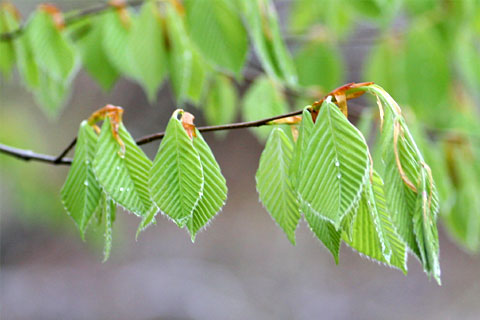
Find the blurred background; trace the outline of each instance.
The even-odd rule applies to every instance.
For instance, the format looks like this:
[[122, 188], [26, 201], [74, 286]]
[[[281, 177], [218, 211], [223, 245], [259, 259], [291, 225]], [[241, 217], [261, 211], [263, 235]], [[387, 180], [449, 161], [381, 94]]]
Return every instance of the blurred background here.
[[[103, 227], [89, 228], [86, 242], [82, 242], [73, 222], [63, 209], [60, 199], [60, 190], [69, 167], [25, 162], [0, 154], [0, 304], [0, 318], [5, 319], [351, 319], [477, 319], [480, 312], [480, 258], [452, 239], [441, 222], [439, 226], [441, 254], [442, 287], [427, 278], [417, 260], [410, 256], [408, 276], [363, 258], [342, 244], [339, 266], [302, 221], [297, 232], [297, 245], [293, 247], [259, 202], [255, 187], [255, 174], [263, 145], [249, 130], [230, 131], [224, 138], [209, 132], [204, 135], [215, 155], [227, 180], [229, 195], [226, 206], [193, 244], [188, 234], [160, 215], [156, 226], [150, 227], [135, 241], [138, 218], [119, 209], [114, 227], [112, 256], [102, 264]], [[375, 80], [389, 89], [391, 77], [380, 80], [368, 78], [397, 66], [394, 60], [378, 67], [382, 72], [364, 67], [374, 49], [385, 39], [384, 25], [389, 21], [389, 32], [400, 38], [413, 22], [426, 21], [462, 1], [418, 1], [425, 4], [419, 10], [414, 4], [403, 8], [398, 5], [376, 14], [369, 11], [368, 1], [359, 1], [351, 11], [333, 7], [332, 1], [273, 1], [280, 17], [282, 33], [292, 51], [301, 54], [314, 38], [335, 52], [336, 61], [326, 62], [332, 55], [322, 56], [332, 75], [314, 84], [316, 92], [326, 92], [346, 82]], [[51, 120], [38, 111], [37, 104], [15, 74], [8, 80], [1, 78], [0, 105], [0, 143], [47, 154], [58, 154], [76, 134], [80, 122], [108, 102], [125, 108], [124, 123], [135, 138], [163, 130], [176, 105], [168, 83], [164, 84], [154, 103], [149, 103], [143, 91], [136, 83], [122, 79], [106, 94], [82, 69], [74, 80], [70, 99], [57, 120]], [[467, 114], [478, 112], [475, 95], [468, 89], [450, 90], [460, 77], [453, 73], [446, 75], [430, 74], [431, 82], [447, 76], [449, 96], [438, 104], [461, 105]], [[448, 121], [449, 109], [444, 107], [445, 115], [418, 107], [416, 115], [428, 125], [443, 128]], [[89, 1], [55, 1], [63, 11], [86, 7], [97, 2]], [[364, 109], [372, 105], [367, 99], [351, 103], [351, 120], [355, 122]], [[40, 1], [13, 1], [24, 17], [28, 16]], [[320, 21], [309, 21], [309, 12], [319, 8], [331, 8], [331, 13], [318, 14]], [[196, 117], [196, 125], [206, 124], [201, 111], [192, 106], [186, 106]], [[258, 61], [251, 50], [247, 72], [257, 73]], [[392, 96], [405, 101], [415, 110], [412, 98], [393, 89]], [[159, 141], [141, 147], [152, 160]], [[478, 31], [473, 29], [474, 41], [470, 43], [478, 57]], [[289, 99], [293, 111], [304, 105], [295, 99]], [[457, 104], [451, 104], [457, 94], [468, 98]], [[414, 9], [416, 20], [410, 19], [408, 13]], [[241, 93], [248, 88], [248, 84], [238, 86]], [[447, 6], [441, 11], [435, 6]]]

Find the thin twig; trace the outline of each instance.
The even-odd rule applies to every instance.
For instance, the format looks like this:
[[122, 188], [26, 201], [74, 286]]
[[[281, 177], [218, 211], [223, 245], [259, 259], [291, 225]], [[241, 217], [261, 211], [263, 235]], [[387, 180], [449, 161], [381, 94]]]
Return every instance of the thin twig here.
[[[70, 165], [74, 159], [64, 157], [73, 147], [76, 142], [75, 138], [63, 152], [59, 156], [55, 156], [36, 153], [30, 150], [26, 150], [12, 147], [6, 145], [0, 144], [0, 152], [26, 161], [36, 161], [48, 163], [55, 165]], [[242, 122], [222, 125], [198, 127], [197, 129], [201, 132], [228, 130], [252, 127], [257, 127], [267, 125], [274, 120], [285, 118], [301, 114], [304, 110], [298, 110], [293, 112], [259, 120], [247, 122]], [[154, 133], [140, 138], [136, 140], [137, 145], [142, 145], [164, 138], [165, 132]]]

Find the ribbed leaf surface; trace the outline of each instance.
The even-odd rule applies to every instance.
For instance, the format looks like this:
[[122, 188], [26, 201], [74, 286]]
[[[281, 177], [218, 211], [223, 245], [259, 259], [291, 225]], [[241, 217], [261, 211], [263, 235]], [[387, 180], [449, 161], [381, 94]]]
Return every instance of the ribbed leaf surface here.
[[105, 218], [105, 226], [104, 237], [105, 241], [104, 248], [104, 257], [103, 262], [106, 262], [110, 256], [111, 249], [112, 243], [113, 224], [115, 220], [116, 210], [116, 206], [114, 202], [110, 198], [110, 197], [104, 194], [102, 201], [103, 201], [102, 209], [102, 213]]
[[258, 170], [256, 174], [257, 189], [260, 199], [278, 225], [283, 229], [291, 243], [295, 245], [295, 232], [300, 218], [299, 205], [297, 199], [296, 193], [292, 185], [289, 174], [293, 151], [293, 144], [281, 128], [275, 128], [271, 133], [264, 150], [261, 156]]
[[319, 213], [314, 211], [310, 205], [305, 202], [301, 202], [300, 207], [301, 212], [303, 213], [304, 217], [307, 222], [310, 229], [325, 246], [332, 254], [337, 264], [339, 260], [339, 253], [341, 242], [341, 230], [336, 230], [334, 225], [330, 222], [321, 218]]
[[125, 145], [125, 154], [121, 156], [121, 147], [114, 137], [112, 131], [110, 120], [107, 118], [104, 122], [98, 142], [94, 163], [94, 169], [96, 177], [104, 190], [113, 201], [139, 216], [147, 215], [153, 204], [150, 198], [148, 183], [149, 172], [151, 167], [151, 162], [137, 145], [122, 123], [119, 127], [119, 135]]
[[183, 227], [192, 219], [193, 212], [199, 201], [204, 191], [204, 175], [200, 158], [198, 151], [194, 147], [192, 141], [187, 134], [181, 123], [176, 117], [176, 113], [174, 113], [169, 122], [166, 129], [165, 135], [162, 141], [150, 172], [149, 183], [152, 197], [161, 210], [171, 218], [178, 226]]
[[64, 185], [61, 191], [62, 201], [68, 213], [76, 223], [80, 231], [83, 238], [91, 217], [99, 203], [101, 192], [100, 186], [96, 180], [92, 167], [95, 154], [95, 150], [97, 142], [97, 135], [89, 125], [84, 120], [80, 126], [78, 133], [74, 159], [66, 180]]
[[368, 184], [364, 192], [355, 218], [353, 224], [353, 236], [351, 240], [344, 238], [345, 242], [360, 253], [378, 261], [400, 269], [406, 273], [406, 248], [404, 243], [398, 236], [392, 224], [390, 215], [386, 206], [383, 188], [383, 183], [380, 177], [374, 172], [372, 184]]
[[225, 179], [222, 174], [219, 166], [210, 148], [203, 138], [198, 130], [196, 130], [196, 137], [193, 137], [193, 146], [199, 155], [203, 171], [204, 179], [203, 193], [194, 210], [191, 218], [188, 222], [187, 227], [191, 235], [192, 241], [194, 241], [196, 233], [208, 223], [221, 209], [225, 203], [227, 196], [227, 188]]
[[368, 148], [364, 139], [360, 132], [348, 121], [335, 104], [327, 101], [322, 105], [305, 154], [304, 167], [298, 189], [300, 199], [310, 204], [314, 211], [319, 213], [323, 219], [330, 221], [338, 229], [343, 218], [358, 202], [366, 179], [368, 175]]

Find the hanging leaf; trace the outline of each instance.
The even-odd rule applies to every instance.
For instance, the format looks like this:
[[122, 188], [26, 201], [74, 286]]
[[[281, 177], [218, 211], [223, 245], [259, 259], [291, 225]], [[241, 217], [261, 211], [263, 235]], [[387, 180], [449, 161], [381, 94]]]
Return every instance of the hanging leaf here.
[[204, 171], [202, 167], [201, 160], [198, 152], [194, 147], [191, 139], [187, 134], [177, 116], [180, 111], [176, 110], [172, 116], [167, 126], [164, 137], [162, 141], [150, 172], [149, 182], [152, 198], [156, 203], [162, 212], [166, 214], [180, 227], [184, 227], [188, 221], [192, 219], [193, 213], [204, 191]]
[[196, 233], [208, 223], [221, 209], [225, 203], [227, 196], [227, 188], [225, 179], [222, 174], [219, 166], [211, 150], [203, 138], [199, 131], [195, 128], [195, 134], [193, 137], [193, 146], [199, 155], [204, 177], [204, 184], [201, 197], [193, 212], [192, 217], [187, 223], [187, 227], [191, 235], [192, 242], [195, 240]]
[[150, 198], [148, 183], [149, 172], [152, 164], [151, 162], [137, 145], [122, 123], [119, 124], [118, 131], [119, 136], [125, 145], [125, 150], [123, 155], [119, 144], [112, 132], [112, 122], [107, 118], [104, 122], [99, 137], [93, 166], [95, 174], [102, 188], [113, 201], [130, 211], [139, 216], [144, 216], [149, 213], [153, 205]]
[[[333, 225], [333, 224], [319, 217], [318, 213], [314, 212], [308, 204], [300, 199], [296, 199], [299, 203], [300, 210], [308, 224], [310, 229], [332, 254], [337, 264], [341, 240], [341, 231], [337, 231]], [[299, 130], [298, 138], [296, 142], [292, 157], [289, 173], [292, 184], [297, 194], [298, 184], [306, 165], [304, 156], [307, 151], [308, 143], [309, 143], [314, 126], [310, 111], [306, 107], [303, 112]]]
[[292, 143], [286, 134], [279, 127], [272, 130], [260, 159], [259, 167], [256, 174], [257, 189], [260, 199], [275, 221], [284, 231], [291, 243], [295, 245], [295, 233], [300, 217], [299, 207], [295, 191], [289, 176], [289, 172], [293, 151], [293, 147]]
[[34, 89], [34, 94], [37, 101], [42, 107], [42, 109], [46, 114], [52, 118], [57, 116], [60, 109], [68, 99], [70, 93], [69, 88], [70, 82], [66, 82], [58, 80], [54, 78], [48, 74], [40, 70], [39, 79], [39, 87]]
[[248, 44], [246, 31], [239, 16], [230, 0], [189, 0], [185, 2], [187, 23], [192, 41], [196, 44], [207, 60], [214, 64], [233, 72], [238, 77], [240, 76], [246, 57], [248, 49]]
[[[245, 121], [253, 121], [258, 119], [265, 118], [285, 113], [288, 111], [288, 106], [282, 93], [271, 80], [266, 77], [262, 76], [255, 79], [255, 81], [249, 88], [244, 97], [242, 109], [242, 116]], [[264, 126], [265, 127], [252, 128], [252, 130], [260, 140], [266, 140], [271, 130], [271, 128]]]
[[406, 273], [407, 269], [406, 260], [407, 262], [406, 248], [404, 243], [398, 236], [391, 221], [391, 216], [388, 211], [383, 189], [383, 182], [378, 174], [375, 171], [372, 177], [372, 184], [367, 187], [363, 195], [353, 223], [353, 236], [351, 240], [344, 237], [345, 242], [360, 253], [378, 261], [400, 269]]
[[192, 64], [191, 75], [186, 94], [186, 98], [195, 105], [197, 105], [203, 100], [209, 74], [209, 70], [203, 58], [200, 54], [196, 49], [192, 48], [193, 58]]
[[17, 65], [19, 73], [22, 79], [26, 86], [30, 89], [38, 88], [40, 84], [40, 75], [41, 71], [39, 68], [37, 63], [34, 58], [32, 49], [27, 37], [23, 36], [13, 42], [15, 50], [17, 57]]
[[343, 63], [341, 54], [337, 48], [332, 44], [319, 41], [308, 43], [295, 55], [295, 61], [296, 69], [298, 70], [299, 82], [302, 86], [318, 86], [321, 92], [327, 92], [332, 88], [336, 87], [338, 83], [340, 83], [343, 76]]
[[368, 176], [369, 158], [368, 148], [362, 135], [345, 117], [336, 105], [326, 100], [322, 105], [316, 122], [303, 160], [305, 164], [299, 183], [298, 189], [300, 200], [308, 203], [314, 211], [319, 213], [323, 219], [327, 220], [334, 224], [338, 231], [342, 219], [357, 205]]
[[149, 101], [153, 101], [156, 97], [156, 93], [166, 74], [167, 70], [167, 59], [164, 44], [164, 37], [161, 17], [155, 2], [146, 2], [142, 7], [139, 17], [134, 20], [129, 37], [128, 47], [130, 51], [130, 63], [135, 70], [139, 81], [141, 83], [147, 94]]
[[40, 68], [50, 77], [57, 82], [68, 82], [73, 76], [75, 71], [76, 59], [75, 52], [70, 44], [66, 39], [64, 35], [55, 24], [52, 15], [42, 10], [38, 10], [34, 15], [28, 25], [26, 32], [31, 45], [34, 58]]
[[119, 76], [119, 73], [112, 64], [102, 45], [103, 37], [103, 25], [100, 17], [92, 18], [87, 26], [88, 30], [81, 38], [76, 41], [76, 46], [78, 49], [82, 58], [83, 67], [84, 67], [91, 77], [93, 77], [105, 91], [109, 91], [116, 82]]
[[307, 222], [310, 229], [332, 254], [335, 260], [335, 263], [338, 264], [339, 260], [339, 253], [341, 242], [341, 231], [339, 230], [337, 231], [332, 223], [320, 217], [320, 215], [316, 212], [309, 206], [307, 202], [301, 200], [300, 209], [304, 216], [304, 217]]
[[[19, 20], [18, 13], [15, 7], [11, 4], [6, 3], [2, 3], [0, 6], [0, 33], [7, 33], [17, 29], [19, 26]], [[2, 53], [0, 56], [0, 73], [2, 73], [5, 78], [9, 77], [11, 70], [16, 60], [14, 46], [11, 41], [0, 41], [0, 52]]]
[[61, 191], [62, 201], [68, 213], [76, 223], [83, 238], [89, 222], [99, 202], [101, 193], [100, 187], [96, 179], [92, 168], [97, 140], [97, 135], [86, 121], [82, 121], [78, 133], [74, 159], [67, 178]]
[[105, 218], [105, 227], [104, 236], [105, 240], [104, 249], [104, 257], [103, 262], [105, 262], [109, 259], [112, 245], [112, 233], [113, 223], [115, 220], [115, 216], [116, 206], [114, 201], [109, 198], [104, 192], [101, 201], [103, 202], [102, 207], [102, 214]]
[[127, 77], [135, 80], [137, 76], [137, 72], [132, 64], [131, 54], [128, 48], [130, 34], [132, 30], [132, 21], [128, 10], [124, 8], [111, 10], [103, 14], [101, 18], [102, 28], [102, 42], [103, 50], [111, 64], [118, 72]]
[[[212, 125], [219, 125], [233, 122], [236, 116], [237, 92], [231, 80], [227, 77], [221, 75], [217, 75], [212, 79], [212, 83], [207, 96], [204, 113], [208, 123]], [[226, 133], [219, 130], [217, 133], [223, 135]]]
[[385, 182], [385, 191], [388, 201], [388, 207], [393, 217], [392, 221], [398, 234], [414, 254], [415, 253], [422, 263], [426, 273], [434, 276], [439, 284], [440, 278], [438, 233], [436, 225], [436, 220], [439, 209], [437, 191], [430, 170], [418, 148], [407, 126], [397, 103], [380, 86], [372, 85], [367, 89], [378, 97], [379, 106], [383, 112], [381, 139], [382, 156], [385, 168], [384, 178]]
[[260, 0], [258, 1], [242, 1], [241, 3], [250, 36], [255, 47], [256, 52], [267, 74], [277, 80], [283, 80], [288, 84], [293, 86], [297, 84], [297, 77], [293, 61], [281, 36], [277, 15], [272, 0]]

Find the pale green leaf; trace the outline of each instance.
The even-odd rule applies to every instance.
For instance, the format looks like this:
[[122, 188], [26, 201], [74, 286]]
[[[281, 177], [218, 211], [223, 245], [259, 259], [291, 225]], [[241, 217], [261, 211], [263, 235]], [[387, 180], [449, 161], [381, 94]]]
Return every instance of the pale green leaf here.
[[305, 165], [304, 159], [304, 155], [307, 149], [314, 126], [310, 111], [306, 107], [302, 114], [302, 120], [299, 127], [298, 131], [299, 131], [297, 140], [295, 144], [290, 167], [290, 175], [292, 182], [293, 187], [296, 189], [298, 185], [300, 179]]
[[277, 80], [283, 80], [291, 85], [297, 85], [297, 77], [295, 67], [293, 61], [283, 40], [280, 32], [277, 14], [275, 10], [272, 0], [260, 0], [256, 1], [241, 1], [242, 8], [249, 33], [260, 61], [267, 74]]
[[57, 116], [59, 111], [66, 101], [69, 96], [71, 87], [70, 86], [70, 80], [64, 81], [58, 80], [46, 73], [47, 72], [40, 71], [39, 75], [39, 86], [33, 90], [33, 92], [37, 101], [40, 105], [42, 109], [49, 117], [54, 118]]
[[76, 223], [83, 238], [89, 222], [99, 202], [101, 194], [101, 189], [95, 177], [92, 166], [98, 137], [91, 127], [86, 121], [82, 121], [78, 133], [74, 159], [63, 187], [61, 191], [62, 202], [68, 213]]
[[348, 121], [335, 104], [327, 100], [322, 105], [313, 130], [311, 138], [304, 156], [305, 165], [299, 183], [298, 190], [300, 199], [310, 205], [314, 211], [319, 213], [323, 219], [330, 221], [338, 229], [342, 220], [357, 204], [360, 198], [363, 187], [368, 176], [369, 158], [368, 148], [364, 139], [360, 132]]
[[119, 77], [119, 73], [111, 63], [102, 45], [103, 37], [103, 25], [99, 17], [91, 19], [87, 33], [76, 42], [76, 46], [80, 53], [82, 58], [82, 63], [88, 74], [94, 78], [100, 85], [103, 89], [107, 91], [111, 89]]
[[58, 82], [64, 82], [71, 79], [75, 73], [76, 57], [75, 52], [63, 33], [56, 27], [51, 15], [41, 10], [36, 12], [27, 26], [26, 35], [30, 41], [34, 58], [43, 72], [47, 73], [54, 80]]
[[[263, 76], [256, 78], [255, 82], [250, 86], [243, 99], [242, 116], [246, 121], [252, 121], [282, 114], [288, 112], [288, 106], [283, 94], [274, 82], [266, 77]], [[268, 126], [265, 126], [257, 128], [250, 128], [257, 136], [260, 140], [266, 140], [271, 130]]]
[[338, 86], [343, 76], [343, 63], [341, 53], [333, 44], [319, 41], [314, 41], [303, 46], [295, 56], [295, 64], [298, 72], [299, 82], [302, 86], [317, 86], [323, 92], [327, 92]]
[[[5, 78], [9, 77], [11, 71], [16, 59], [15, 55], [14, 44], [10, 41], [0, 41], [0, 73], [2, 73]], [[2, 4], [0, 7], [0, 33], [7, 33], [17, 29], [19, 25], [17, 19], [6, 4]]]
[[226, 0], [189, 0], [185, 2], [187, 23], [192, 41], [196, 44], [207, 60], [214, 64], [231, 71], [240, 77], [242, 68], [245, 62], [248, 48], [248, 44], [246, 31], [239, 16], [230, 1]]
[[30, 89], [38, 88], [40, 84], [40, 75], [41, 71], [38, 66], [37, 62], [35, 61], [31, 45], [27, 37], [21, 37], [13, 42], [15, 50], [17, 57], [17, 67], [20, 75], [25, 85]]
[[296, 193], [292, 185], [289, 174], [293, 151], [293, 146], [291, 141], [281, 128], [275, 128], [272, 131], [261, 156], [259, 166], [256, 175], [257, 190], [261, 201], [272, 217], [275, 221], [283, 230], [292, 244], [295, 244], [295, 232], [300, 218], [299, 205], [297, 200]]
[[112, 10], [105, 13], [101, 16], [102, 30], [101, 44], [103, 47], [103, 51], [114, 68], [123, 75], [136, 80], [137, 73], [131, 62], [130, 51], [128, 48], [129, 38], [132, 28], [132, 21], [124, 15], [122, 15], [116, 10]]
[[166, 53], [164, 46], [164, 40], [162, 22], [158, 9], [155, 2], [146, 2], [142, 7], [140, 14], [137, 19], [134, 19], [129, 39], [128, 46], [130, 53], [131, 65], [136, 71], [138, 80], [142, 85], [146, 92], [149, 100], [152, 101], [156, 98], [156, 93], [164, 78], [168, 69]]
[[104, 194], [102, 201], [104, 201], [102, 208], [103, 212], [103, 216], [105, 217], [105, 226], [104, 237], [105, 241], [104, 248], [104, 257], [103, 262], [105, 262], [109, 259], [112, 245], [112, 233], [113, 223], [115, 220], [115, 216], [116, 206], [114, 201], [109, 198], [109, 196]]
[[204, 174], [199, 153], [194, 147], [192, 141], [177, 118], [178, 110], [172, 116], [167, 126], [164, 137], [161, 143], [151, 169], [149, 181], [152, 198], [161, 210], [166, 214], [180, 227], [184, 227], [191, 218], [204, 190]]
[[96, 176], [103, 189], [111, 199], [121, 206], [139, 216], [145, 216], [152, 208], [153, 204], [150, 198], [148, 183], [149, 172], [151, 167], [151, 162], [137, 145], [122, 123], [119, 126], [119, 136], [125, 145], [125, 154], [122, 155], [121, 147], [115, 138], [113, 134], [110, 120], [107, 118], [104, 122], [97, 145], [93, 168]]
[[[212, 80], [211, 86], [209, 89], [204, 110], [207, 121], [210, 125], [219, 125], [233, 122], [236, 116], [237, 92], [232, 82], [227, 76], [217, 75]], [[219, 134], [224, 134], [226, 132], [218, 131]]]
[[375, 171], [372, 177], [372, 184], [367, 185], [364, 192], [355, 218], [353, 224], [353, 236], [351, 240], [344, 237], [345, 242], [360, 253], [380, 262], [398, 268], [406, 273], [407, 269], [406, 263], [407, 259], [406, 246], [398, 236], [391, 220], [391, 215], [389, 214], [383, 189], [383, 182]]
[[319, 213], [314, 211], [306, 202], [302, 201], [300, 205], [300, 210], [303, 214], [305, 219], [307, 222], [310, 229], [325, 246], [332, 254], [335, 260], [336, 264], [338, 264], [339, 257], [339, 253], [341, 242], [341, 230], [336, 230], [334, 225], [330, 222], [326, 220], [322, 219]]
[[196, 136], [193, 137], [193, 146], [199, 155], [202, 167], [204, 178], [204, 184], [201, 197], [194, 209], [191, 219], [187, 222], [187, 227], [191, 235], [192, 241], [194, 241], [197, 232], [207, 224], [222, 208], [227, 198], [227, 188], [225, 179], [222, 174], [219, 166], [211, 150], [198, 130], [196, 130]]

